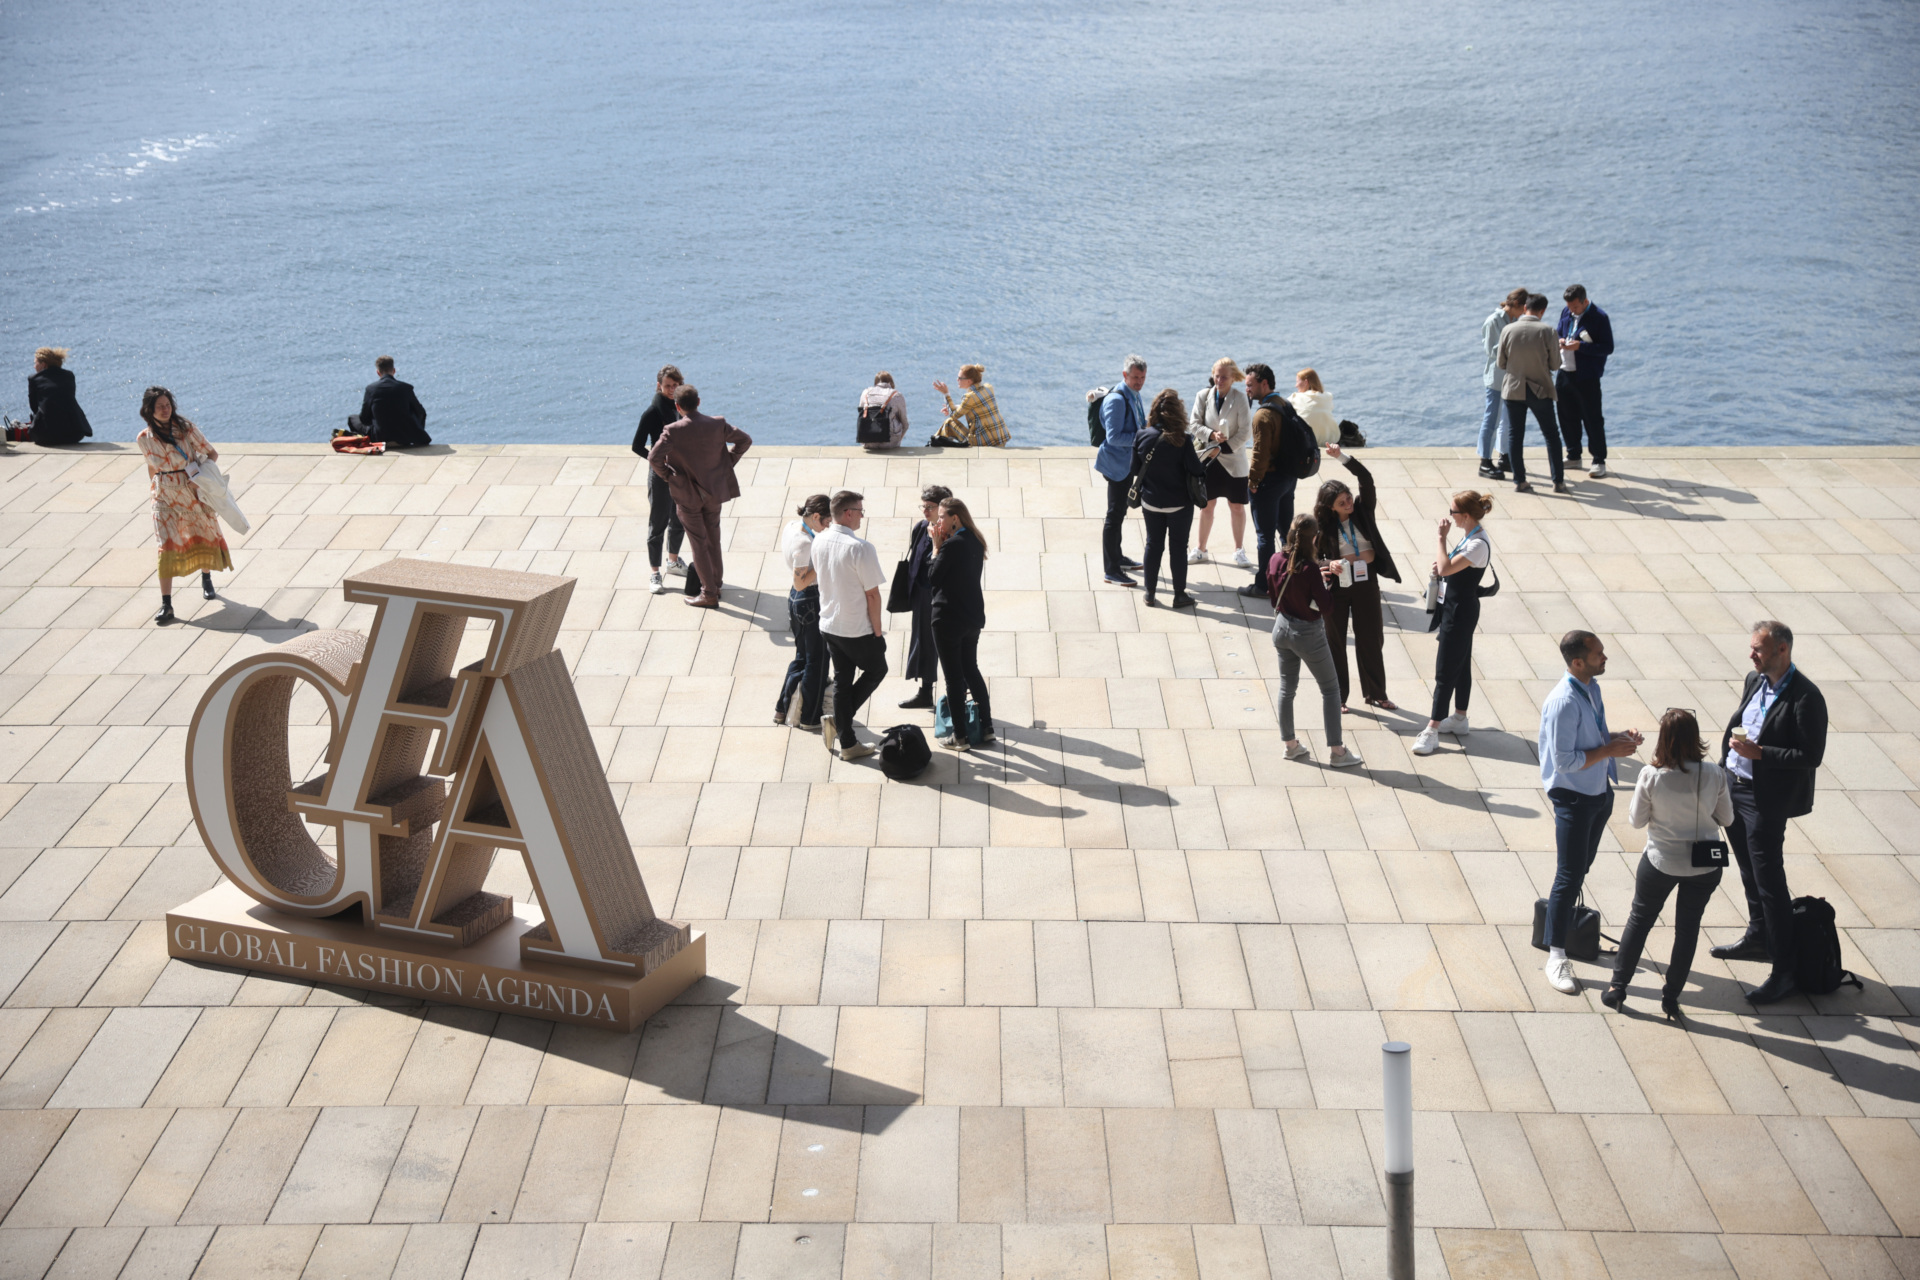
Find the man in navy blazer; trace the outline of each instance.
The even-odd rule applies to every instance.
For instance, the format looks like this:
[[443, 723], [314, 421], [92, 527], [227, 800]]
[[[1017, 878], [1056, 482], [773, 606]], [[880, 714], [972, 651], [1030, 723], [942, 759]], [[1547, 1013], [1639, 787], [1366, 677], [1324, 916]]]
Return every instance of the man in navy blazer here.
[[419, 403], [412, 384], [396, 380], [394, 358], [380, 355], [376, 360], [377, 380], [365, 387], [361, 412], [349, 418], [349, 428], [396, 448], [424, 447], [433, 443], [425, 429], [426, 411]]
[[1555, 328], [1560, 341], [1562, 368], [1555, 378], [1561, 428], [1565, 443], [1567, 468], [1580, 468], [1583, 424], [1589, 441], [1593, 463], [1590, 473], [1593, 478], [1605, 478], [1607, 450], [1603, 419], [1601, 382], [1608, 356], [1614, 351], [1614, 340], [1608, 315], [1589, 300], [1584, 285], [1573, 284], [1563, 292], [1564, 305]]

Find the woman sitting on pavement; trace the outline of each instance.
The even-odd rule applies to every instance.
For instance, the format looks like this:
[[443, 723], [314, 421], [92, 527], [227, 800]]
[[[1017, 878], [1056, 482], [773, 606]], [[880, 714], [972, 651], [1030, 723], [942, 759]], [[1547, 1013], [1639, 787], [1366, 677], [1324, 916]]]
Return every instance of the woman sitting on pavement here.
[[1009, 434], [997, 405], [993, 387], [984, 381], [984, 368], [977, 363], [961, 366], [957, 376], [958, 385], [964, 394], [960, 406], [954, 406], [946, 383], [936, 380], [933, 385], [945, 401], [947, 416], [930, 443], [937, 446], [1003, 446], [1008, 443]]
[[[793, 576], [789, 599], [789, 623], [796, 649], [784, 678], [772, 722], [815, 732], [819, 731], [827, 670], [827, 652], [819, 626], [820, 603], [817, 576], [811, 565], [811, 545], [815, 536], [827, 527], [830, 517], [830, 500], [826, 494], [815, 494], [806, 499], [797, 510], [798, 519], [790, 523], [782, 533], [781, 552]], [[797, 708], [793, 703], [796, 692], [800, 695]]]
[[1187, 591], [1187, 545], [1194, 505], [1187, 478], [1204, 479], [1207, 465], [1217, 453], [1217, 445], [1197, 453], [1189, 438], [1187, 412], [1178, 391], [1166, 387], [1153, 401], [1145, 428], [1136, 435], [1133, 447], [1133, 471], [1145, 527], [1143, 578], [1146, 607], [1157, 606], [1157, 575], [1164, 554], [1168, 560], [1174, 592], [1172, 608], [1185, 608], [1196, 604]]
[[[1660, 1004], [1669, 1020], [1679, 1021], [1678, 998], [1688, 979], [1704, 912], [1720, 881], [1727, 852], [1718, 830], [1733, 821], [1732, 797], [1725, 770], [1705, 759], [1706, 749], [1693, 711], [1670, 707], [1662, 717], [1651, 766], [1640, 772], [1628, 811], [1628, 820], [1635, 829], [1649, 829], [1647, 844], [1637, 868], [1633, 902], [1619, 945], [1611, 986], [1600, 997], [1607, 1007], [1620, 1010], [1650, 931], [1672, 892], [1678, 889], [1673, 945]], [[1712, 841], [1720, 844], [1718, 860], [1695, 858], [1696, 844]]]
[[1205, 563], [1208, 559], [1207, 546], [1217, 504], [1223, 497], [1227, 502], [1235, 548], [1232, 563], [1245, 569], [1254, 567], [1243, 546], [1247, 514], [1251, 429], [1251, 407], [1241, 384], [1244, 376], [1233, 360], [1224, 357], [1213, 364], [1210, 385], [1199, 392], [1193, 403], [1190, 432], [1197, 453], [1217, 445], [1218, 453], [1207, 463], [1205, 474], [1207, 504], [1201, 508], [1196, 549], [1190, 554], [1190, 563]]
[[1332, 604], [1326, 619], [1328, 641], [1338, 674], [1342, 713], [1349, 712], [1350, 680], [1346, 649], [1349, 616], [1355, 639], [1355, 660], [1366, 705], [1389, 712], [1398, 708], [1387, 696], [1384, 663], [1384, 625], [1379, 578], [1401, 579], [1376, 523], [1377, 494], [1369, 470], [1356, 459], [1344, 455], [1338, 445], [1326, 446], [1326, 456], [1342, 462], [1358, 479], [1358, 499], [1345, 482], [1327, 479], [1319, 488], [1313, 515], [1320, 529], [1320, 555], [1329, 568], [1326, 577]]
[[978, 709], [983, 745], [995, 741], [987, 681], [978, 666], [978, 642], [985, 623], [982, 576], [988, 546], [963, 500], [949, 496], [941, 501], [930, 528], [934, 551], [927, 573], [932, 586], [931, 630], [945, 682], [952, 733], [938, 741], [963, 752], [971, 748], [966, 705], [970, 698]]
[[75, 376], [63, 366], [68, 352], [65, 348], [42, 347], [35, 352], [35, 370], [28, 380], [30, 424], [21, 436], [9, 435], [10, 440], [28, 440], [41, 446], [76, 445], [93, 434], [89, 421], [77, 401]]
[[1339, 422], [1334, 412], [1332, 398], [1325, 390], [1320, 377], [1313, 368], [1305, 368], [1296, 375], [1296, 390], [1289, 399], [1294, 409], [1314, 431], [1318, 445], [1324, 446], [1338, 442], [1341, 434]]
[[1282, 548], [1276, 551], [1267, 569], [1270, 598], [1276, 613], [1271, 637], [1280, 658], [1278, 717], [1289, 761], [1310, 758], [1312, 753], [1295, 735], [1293, 704], [1303, 661], [1318, 684], [1323, 704], [1323, 720], [1331, 767], [1344, 768], [1364, 763], [1356, 753], [1343, 745], [1339, 689], [1323, 617], [1333, 607], [1315, 552], [1320, 532], [1314, 517], [1303, 514], [1295, 518]]
[[864, 442], [864, 448], [870, 451], [899, 447], [908, 429], [908, 419], [904, 404], [904, 395], [896, 389], [893, 377], [889, 372], [883, 371], [875, 375], [873, 385], [862, 392], [858, 402], [858, 413], [861, 420], [876, 419], [884, 423], [889, 437], [884, 440]]

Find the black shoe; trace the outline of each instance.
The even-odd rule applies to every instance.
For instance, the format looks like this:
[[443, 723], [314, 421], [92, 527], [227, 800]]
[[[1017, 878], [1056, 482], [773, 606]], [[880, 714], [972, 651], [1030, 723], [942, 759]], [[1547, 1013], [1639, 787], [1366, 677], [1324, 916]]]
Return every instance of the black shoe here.
[[218, 596], [211, 578], [209, 574], [203, 572], [201, 582], [203, 597], [207, 600], [216, 600]]
[[1177, 609], [1197, 607], [1197, 601], [1191, 596], [1184, 592], [1177, 592], [1173, 598], [1172, 607]]
[[1524, 481], [1520, 481], [1515, 484], [1515, 492], [1520, 493], [1532, 493], [1535, 491], [1533, 487], [1530, 483]]
[[1237, 594], [1244, 597], [1266, 599], [1268, 594], [1264, 585], [1254, 581], [1237, 589]]
[[1511, 470], [1511, 465], [1508, 454], [1501, 454], [1497, 456], [1494, 464], [1495, 468], [1500, 474], [1502, 478]]
[[1601, 995], [1601, 1002], [1610, 1009], [1621, 1010], [1624, 1005], [1626, 994], [1626, 987], [1616, 984], [1608, 987]]
[[1124, 572], [1105, 575], [1104, 581], [1108, 584], [1130, 587], [1139, 585], [1135, 580], [1127, 576]]
[[1123, 557], [1120, 562], [1120, 567], [1124, 570], [1141, 570], [1145, 568], [1142, 562]]
[[1780, 1002], [1798, 993], [1798, 988], [1791, 972], [1777, 969], [1764, 984], [1748, 991], [1747, 996], [1750, 1003], [1755, 1006]]
[[1481, 458], [1479, 462], [1478, 475], [1483, 478], [1503, 478], [1501, 473], [1494, 465], [1491, 459]]
[[903, 709], [932, 709], [935, 705], [930, 691], [922, 690], [897, 704]]
[[1677, 994], [1668, 993], [1662, 995], [1661, 1007], [1668, 1020], [1672, 1022], [1681, 1022], [1681, 1016]]
[[161, 609], [154, 617], [153, 621], [159, 625], [165, 625], [175, 621], [175, 615], [172, 604], [168, 601], [163, 604]]
[[1715, 958], [1725, 960], [1767, 960], [1770, 954], [1761, 934], [1749, 933], [1736, 943], [1710, 948], [1710, 954]]

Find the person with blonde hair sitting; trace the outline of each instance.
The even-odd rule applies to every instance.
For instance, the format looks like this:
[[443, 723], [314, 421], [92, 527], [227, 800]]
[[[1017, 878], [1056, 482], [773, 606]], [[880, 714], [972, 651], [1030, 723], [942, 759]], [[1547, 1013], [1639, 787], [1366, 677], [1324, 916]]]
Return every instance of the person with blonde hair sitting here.
[[1333, 409], [1332, 399], [1316, 370], [1307, 367], [1296, 374], [1296, 390], [1289, 399], [1296, 412], [1314, 431], [1317, 444], [1322, 447], [1340, 442], [1341, 428]]
[[1008, 443], [1009, 433], [997, 405], [993, 387], [984, 381], [984, 367], [976, 363], [961, 366], [957, 377], [958, 385], [964, 393], [962, 403], [956, 408], [952, 402], [947, 383], [937, 380], [933, 384], [945, 401], [947, 415], [941, 427], [930, 443], [937, 446], [961, 447], [972, 446], [1003, 446]]

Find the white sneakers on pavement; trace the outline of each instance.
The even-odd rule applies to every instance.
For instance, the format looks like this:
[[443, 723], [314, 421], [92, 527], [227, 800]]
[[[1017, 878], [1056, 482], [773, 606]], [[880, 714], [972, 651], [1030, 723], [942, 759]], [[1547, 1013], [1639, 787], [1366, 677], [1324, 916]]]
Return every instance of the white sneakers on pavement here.
[[669, 555], [663, 566], [664, 572], [676, 576], [685, 577], [688, 572], [688, 565], [677, 556]]
[[1187, 562], [1190, 564], [1203, 564], [1209, 562], [1209, 553], [1204, 549], [1195, 549], [1188, 555]]
[[1239, 567], [1251, 569], [1254, 565], [1244, 548], [1236, 548], [1232, 562]]
[[1331, 754], [1329, 758], [1330, 767], [1338, 769], [1356, 767], [1365, 763], [1351, 747], [1347, 747], [1337, 754]]
[[1285, 748], [1284, 757], [1289, 760], [1297, 760], [1310, 758], [1312, 754], [1311, 750], [1302, 742], [1296, 741]]
[[1548, 982], [1559, 992], [1569, 995], [1577, 995], [1580, 990], [1580, 985], [1572, 970], [1571, 961], [1566, 958], [1554, 958], [1550, 957], [1546, 963], [1544, 972]]
[[652, 594], [658, 595], [666, 592], [661, 571], [653, 570], [650, 575], [649, 589]]
[[1606, 478], [1608, 473], [1604, 462], [1596, 461], [1589, 470], [1590, 477], [1595, 479]]
[[1431, 725], [1423, 728], [1417, 736], [1411, 749], [1413, 754], [1421, 756], [1432, 755], [1439, 747], [1439, 730]]
[[1456, 712], [1440, 721], [1437, 727], [1437, 732], [1451, 734], [1458, 736], [1466, 736], [1470, 731], [1468, 719], [1465, 713]]

